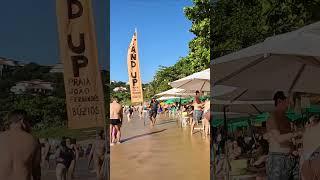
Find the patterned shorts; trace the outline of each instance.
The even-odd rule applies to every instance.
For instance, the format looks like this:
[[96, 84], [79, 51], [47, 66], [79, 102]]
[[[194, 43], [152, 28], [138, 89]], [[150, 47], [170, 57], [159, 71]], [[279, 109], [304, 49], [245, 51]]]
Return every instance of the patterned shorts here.
[[193, 121], [197, 123], [199, 123], [199, 122], [202, 118], [203, 112], [200, 110], [194, 110], [193, 117]]
[[289, 154], [279, 153], [269, 153], [268, 160], [267, 159], [266, 169], [268, 178], [266, 179], [271, 180], [299, 180], [299, 159]]

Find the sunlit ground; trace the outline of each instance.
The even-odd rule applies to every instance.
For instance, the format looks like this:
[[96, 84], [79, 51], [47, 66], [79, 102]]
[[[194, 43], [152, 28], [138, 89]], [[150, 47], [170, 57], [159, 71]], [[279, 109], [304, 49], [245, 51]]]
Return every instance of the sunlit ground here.
[[209, 151], [210, 147], [210, 141], [202, 138], [200, 132], [196, 133], [191, 137], [189, 128], [181, 129], [175, 120], [159, 120], [154, 128], [150, 131], [148, 119], [145, 127], [142, 119], [141, 121], [137, 116], [130, 122], [125, 121], [122, 127], [122, 140], [124, 141], [122, 144], [111, 147], [111, 179], [120, 180], [139, 180], [144, 179], [161, 180], [165, 179], [170, 180], [178, 179], [191, 180], [199, 179], [204, 180], [209, 179], [210, 175], [210, 163], [209, 165], [210, 155]]

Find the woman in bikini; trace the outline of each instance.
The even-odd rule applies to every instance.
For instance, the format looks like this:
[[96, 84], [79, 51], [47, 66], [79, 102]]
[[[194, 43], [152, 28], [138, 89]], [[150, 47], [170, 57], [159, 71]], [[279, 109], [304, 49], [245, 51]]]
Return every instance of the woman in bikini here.
[[72, 150], [73, 149], [68, 148], [66, 141], [67, 140], [62, 140], [61, 143], [60, 147], [57, 150], [56, 155], [55, 153], [56, 161], [56, 176], [57, 180], [67, 180], [68, 169], [69, 169], [72, 162], [75, 158], [74, 154]]
[[69, 173], [69, 178], [70, 176], [72, 180], [74, 178], [74, 174], [76, 166], [76, 164], [79, 158], [79, 152], [76, 145], [76, 139], [73, 138], [73, 139], [68, 138], [66, 141], [66, 143], [69, 149], [71, 149], [73, 153], [75, 158], [72, 161], [70, 167], [68, 171]]

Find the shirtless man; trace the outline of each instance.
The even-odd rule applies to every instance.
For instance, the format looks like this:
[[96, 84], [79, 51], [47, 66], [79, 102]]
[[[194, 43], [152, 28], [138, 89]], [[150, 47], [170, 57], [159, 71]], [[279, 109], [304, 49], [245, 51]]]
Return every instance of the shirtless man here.
[[194, 131], [195, 124], [198, 124], [201, 119], [202, 119], [203, 111], [202, 112], [203, 103], [201, 103], [200, 98], [200, 92], [198, 91], [196, 91], [196, 97], [195, 95], [193, 106], [194, 106], [193, 117], [193, 121], [191, 127], [191, 135], [193, 135], [193, 131]]
[[105, 179], [103, 171], [103, 168], [106, 162], [103, 160], [105, 159], [106, 147], [105, 145], [106, 141], [104, 138], [104, 130], [100, 131], [99, 135], [96, 140], [96, 141], [93, 146], [90, 153], [88, 163], [88, 170], [93, 157], [95, 170], [97, 177], [98, 180], [102, 180]]
[[22, 110], [14, 110], [8, 114], [8, 119], [10, 123], [10, 129], [0, 134], [0, 142], [1, 146], [0, 151], [0, 179], [3, 180], [41, 180], [41, 147], [39, 141], [33, 137], [30, 133], [30, 128], [31, 128], [27, 119], [27, 113]]
[[275, 94], [273, 99], [275, 102], [275, 110], [271, 117], [267, 122], [267, 137], [269, 144], [269, 153], [268, 160], [266, 165], [268, 180], [280, 180], [299, 179], [298, 169], [296, 165], [295, 160], [291, 155], [291, 149], [290, 145], [291, 139], [301, 135], [301, 133], [295, 133], [291, 131], [291, 124], [286, 116], [286, 112], [289, 105], [289, 101], [286, 97], [283, 92], [280, 91]]
[[[116, 98], [114, 98], [113, 97], [112, 102], [110, 105], [110, 140], [110, 146], [113, 146], [115, 142], [120, 143], [121, 134], [120, 127], [122, 123], [123, 116], [123, 112], [122, 107], [118, 102]], [[111, 132], [113, 132], [113, 128], [117, 129], [116, 130], [116, 138], [115, 135]]]

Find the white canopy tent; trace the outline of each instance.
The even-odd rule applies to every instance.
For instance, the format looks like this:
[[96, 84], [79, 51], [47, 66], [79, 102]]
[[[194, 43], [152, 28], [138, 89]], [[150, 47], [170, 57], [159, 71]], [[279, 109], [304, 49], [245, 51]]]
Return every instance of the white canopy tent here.
[[180, 79], [170, 83], [168, 84], [172, 86], [172, 87], [177, 88], [193, 91], [204, 91], [209, 92], [210, 90], [210, 68], [203, 71], [198, 72], [188, 76]]

